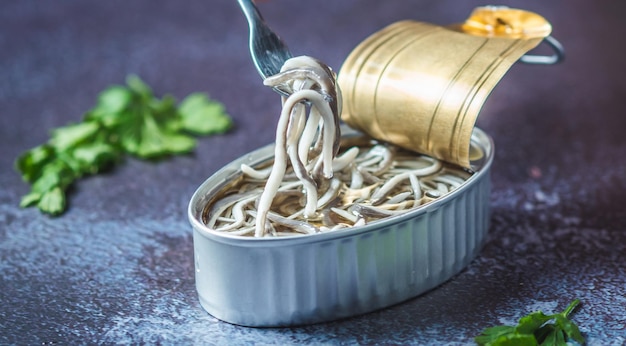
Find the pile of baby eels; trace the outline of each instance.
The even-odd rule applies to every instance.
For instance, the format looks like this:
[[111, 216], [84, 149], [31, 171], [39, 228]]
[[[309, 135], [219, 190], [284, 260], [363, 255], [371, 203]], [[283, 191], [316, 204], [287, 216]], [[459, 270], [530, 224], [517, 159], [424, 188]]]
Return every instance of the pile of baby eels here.
[[266, 85], [290, 91], [290, 96], [282, 98], [283, 106], [276, 130], [276, 141], [273, 165], [256, 169], [245, 164], [241, 166], [242, 178], [211, 205], [205, 219], [207, 226], [216, 231], [235, 235], [260, 237], [311, 234], [364, 225], [387, 217], [401, 214], [435, 199], [459, 187], [472, 174], [458, 167], [445, 164], [434, 158], [405, 151], [391, 145], [372, 141], [366, 146], [353, 146], [340, 153], [340, 137], [339, 116], [341, 112], [341, 94], [333, 71], [327, 66], [313, 58], [302, 56], [287, 60], [280, 73], [265, 80]]

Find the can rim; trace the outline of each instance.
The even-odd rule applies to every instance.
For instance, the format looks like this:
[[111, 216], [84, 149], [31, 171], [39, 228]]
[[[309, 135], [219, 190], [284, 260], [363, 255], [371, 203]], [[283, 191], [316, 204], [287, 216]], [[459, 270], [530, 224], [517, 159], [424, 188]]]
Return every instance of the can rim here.
[[[479, 128], [475, 127], [471, 137], [471, 143], [477, 145], [486, 155], [473, 167], [475, 171], [461, 186], [439, 198], [400, 215], [391, 216], [369, 224], [322, 233], [290, 236], [257, 238], [253, 237], [244, 237], [223, 232], [218, 232], [206, 226], [202, 221], [202, 216], [205, 206], [211, 199], [214, 194], [240, 172], [239, 168], [242, 163], [251, 164], [257, 164], [272, 159], [274, 144], [269, 144], [251, 152], [229, 163], [213, 174], [200, 185], [193, 194], [188, 206], [188, 218], [194, 230], [203, 236], [222, 243], [244, 247], [289, 246], [322, 242], [365, 234], [377, 231], [381, 228], [404, 222], [437, 209], [451, 202], [469, 187], [480, 181], [483, 176], [488, 174], [494, 158], [494, 143], [492, 138]], [[346, 126], [342, 126], [342, 137], [355, 137], [363, 134]]]

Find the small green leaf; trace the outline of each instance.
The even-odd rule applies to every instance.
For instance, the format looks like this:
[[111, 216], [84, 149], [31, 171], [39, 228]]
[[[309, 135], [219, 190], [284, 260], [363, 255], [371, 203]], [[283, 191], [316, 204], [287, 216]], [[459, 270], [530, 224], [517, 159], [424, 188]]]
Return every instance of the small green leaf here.
[[580, 343], [584, 343], [584, 338], [581, 333], [577, 325], [572, 322], [567, 318], [557, 314], [556, 319], [556, 323], [565, 333], [568, 337]]
[[195, 93], [184, 99], [180, 106], [179, 111], [182, 117], [184, 129], [192, 133], [203, 135], [223, 133], [232, 128], [232, 120], [226, 113], [223, 105], [217, 102], [209, 100], [205, 94]]
[[176, 100], [173, 96], [169, 95], [165, 95], [162, 99], [152, 99], [147, 105], [150, 109], [153, 116], [157, 121], [162, 123], [171, 121], [176, 120], [175, 117], [177, 108], [176, 104]]
[[511, 326], [507, 326], [503, 325], [504, 326], [497, 326], [484, 329], [481, 334], [474, 339], [477, 344], [481, 345], [486, 345], [504, 335], [514, 333], [515, 327]]
[[39, 209], [44, 212], [52, 215], [56, 215], [64, 211], [66, 206], [65, 195], [63, 191], [60, 187], [57, 187], [43, 194], [38, 204]]
[[163, 137], [164, 145], [169, 153], [174, 154], [182, 154], [191, 152], [195, 148], [196, 144], [196, 140], [193, 138], [183, 134], [168, 134]]
[[537, 345], [537, 341], [535, 339], [533, 335], [515, 333], [511, 334], [507, 334], [499, 337], [494, 341], [490, 343], [486, 344], [486, 346], [533, 346]]
[[115, 147], [107, 143], [97, 142], [86, 145], [76, 149], [73, 152], [73, 157], [84, 165], [84, 171], [90, 173], [97, 173], [102, 168], [114, 162], [120, 158], [120, 153]]
[[55, 165], [47, 166], [44, 172], [39, 179], [38, 179], [32, 184], [31, 191], [35, 192], [44, 193], [53, 189], [60, 186], [65, 187], [69, 184], [66, 183], [76, 178], [71, 170], [58, 161], [55, 161]]
[[555, 331], [556, 336], [556, 340], [555, 345], [560, 346], [567, 346], [566, 340], [566, 336], [564, 332], [558, 328], [556, 328]]
[[153, 96], [151, 88], [146, 84], [138, 77], [135, 75], [131, 75], [127, 77], [126, 82], [130, 90], [140, 96], [141, 100], [142, 98], [145, 103], [151, 100]]
[[116, 141], [121, 147], [124, 152], [135, 155], [141, 145], [142, 136], [141, 131], [143, 124], [139, 123], [138, 125], [131, 124], [119, 128], [116, 134]]
[[57, 151], [63, 151], [76, 146], [85, 141], [86, 141], [96, 134], [99, 128], [97, 123], [89, 122], [83, 122], [55, 129], [52, 133], [50, 144], [54, 146]]
[[156, 99], [151, 102], [149, 106], [149, 111], [158, 127], [162, 130], [168, 132], [179, 132], [183, 129], [182, 118], [179, 114], [176, 104], [176, 100], [170, 95], [166, 95], [161, 101]]
[[188, 96], [183, 100], [179, 106], [179, 111], [183, 114], [187, 115], [192, 113], [204, 107], [206, 104], [211, 103], [209, 100], [207, 95], [202, 93], [193, 93]]
[[523, 334], [532, 334], [535, 330], [539, 328], [544, 324], [554, 318], [553, 316], [549, 316], [540, 311], [534, 312], [525, 316], [520, 319], [516, 328], [516, 332]]
[[24, 208], [27, 207], [37, 204], [41, 198], [41, 194], [39, 193], [32, 192], [23, 196], [21, 199], [20, 203], [20, 207]]
[[38, 179], [41, 175], [42, 167], [54, 157], [54, 150], [49, 144], [45, 144], [36, 147], [23, 153], [22, 155], [18, 157], [15, 163], [15, 167], [21, 174], [24, 181], [31, 183]]
[[51, 190], [56, 187], [60, 185], [62, 171], [55, 169], [59, 165], [55, 165], [54, 168], [47, 167], [46, 172], [38, 179], [33, 183], [31, 190], [34, 192], [44, 193]]
[[113, 86], [108, 88], [101, 92], [98, 98], [98, 102], [95, 108], [102, 114], [115, 114], [121, 112], [131, 104], [132, 98], [132, 94], [128, 89], [121, 86]]
[[540, 344], [542, 346], [566, 346], [565, 337], [563, 332], [560, 328], [556, 327], [558, 328], [553, 328], [550, 333], [547, 334], [545, 338]]
[[543, 326], [538, 329], [534, 332], [534, 335], [536, 339], [539, 343], [543, 342], [548, 336], [552, 334], [555, 328], [555, 324], [544, 324]]
[[153, 159], [172, 154], [188, 153], [195, 147], [196, 143], [195, 139], [182, 134], [170, 133], [158, 130], [152, 130], [148, 128], [144, 128], [141, 134], [141, 141], [135, 153], [134, 154], [141, 158]]

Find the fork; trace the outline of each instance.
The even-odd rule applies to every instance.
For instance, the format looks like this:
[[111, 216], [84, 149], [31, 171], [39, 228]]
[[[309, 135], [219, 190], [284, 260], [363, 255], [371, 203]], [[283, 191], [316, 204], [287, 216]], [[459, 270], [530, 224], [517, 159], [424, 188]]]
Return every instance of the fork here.
[[[278, 73], [286, 60], [293, 57], [287, 46], [278, 35], [273, 32], [266, 23], [260, 13], [253, 0], [237, 0], [240, 6], [245, 15], [249, 25], [249, 47], [253, 62], [257, 70], [263, 79]], [[273, 89], [283, 96], [288, 96], [290, 91], [276, 87]]]

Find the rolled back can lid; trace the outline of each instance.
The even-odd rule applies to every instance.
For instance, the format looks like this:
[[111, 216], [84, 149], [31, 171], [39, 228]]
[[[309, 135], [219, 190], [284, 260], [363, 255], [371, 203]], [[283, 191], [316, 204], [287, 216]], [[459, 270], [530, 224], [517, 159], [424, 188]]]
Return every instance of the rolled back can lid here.
[[[343, 93], [344, 110], [341, 117], [348, 125], [378, 139], [467, 168], [471, 168], [470, 142], [472, 131], [481, 108], [491, 91], [509, 69], [520, 57], [540, 43], [552, 31], [548, 22], [539, 20], [540, 16], [525, 11], [499, 7], [477, 8], [465, 23], [448, 27], [408, 20], [392, 24], [367, 38], [352, 51], [340, 69], [338, 81]], [[499, 10], [503, 16], [498, 17]]]

